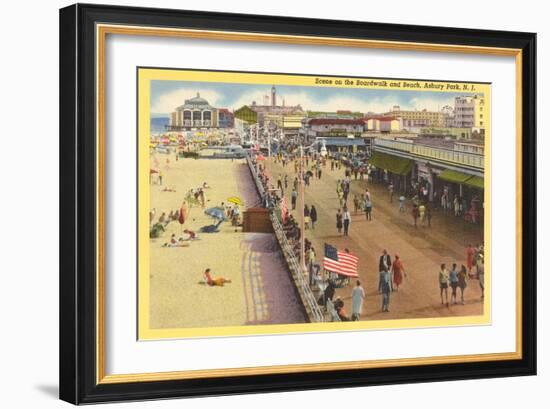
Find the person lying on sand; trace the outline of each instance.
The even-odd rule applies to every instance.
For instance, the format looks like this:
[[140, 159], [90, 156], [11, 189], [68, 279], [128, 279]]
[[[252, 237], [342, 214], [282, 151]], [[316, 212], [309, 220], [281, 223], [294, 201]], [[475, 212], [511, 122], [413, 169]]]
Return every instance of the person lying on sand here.
[[189, 243], [185, 243], [183, 238], [176, 239], [176, 235], [172, 233], [171, 238], [169, 243], [164, 243], [162, 247], [188, 247], [189, 245]]
[[185, 229], [183, 232], [187, 234], [189, 236], [185, 239], [181, 239], [184, 241], [197, 240], [199, 240], [199, 236], [193, 231], [188, 229]]
[[225, 283], [231, 283], [231, 280], [221, 277], [214, 278], [212, 277], [210, 268], [207, 268], [204, 273], [204, 277], [206, 282], [209, 286], [224, 286]]

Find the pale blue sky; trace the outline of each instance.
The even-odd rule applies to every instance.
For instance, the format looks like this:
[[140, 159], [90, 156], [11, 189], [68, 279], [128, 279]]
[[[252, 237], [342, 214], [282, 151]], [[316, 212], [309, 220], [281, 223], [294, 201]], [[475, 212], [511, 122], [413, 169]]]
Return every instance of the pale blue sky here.
[[[454, 105], [454, 98], [469, 93], [391, 90], [377, 90], [353, 88], [338, 88], [276, 85], [278, 98], [277, 103], [281, 105], [283, 98], [286, 105], [301, 104], [304, 109], [322, 111], [347, 110], [365, 112], [382, 112], [390, 110], [393, 105], [400, 105], [402, 109], [423, 109], [434, 110], [439, 109], [446, 105]], [[151, 82], [151, 113], [154, 117], [167, 115], [178, 106], [183, 104], [185, 99], [193, 97], [198, 92], [214, 107], [236, 109], [255, 100], [259, 104], [264, 104], [263, 96], [270, 94], [271, 85], [256, 85], [233, 83], [220, 83], [155, 80]]]

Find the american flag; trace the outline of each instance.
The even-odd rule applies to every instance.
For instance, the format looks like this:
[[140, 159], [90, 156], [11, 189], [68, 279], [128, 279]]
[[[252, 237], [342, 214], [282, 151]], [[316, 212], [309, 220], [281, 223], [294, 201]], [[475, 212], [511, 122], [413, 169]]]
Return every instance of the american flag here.
[[280, 204], [281, 214], [283, 223], [285, 223], [288, 216], [288, 209], [287, 202], [285, 197], [283, 197]]
[[337, 250], [335, 247], [325, 243], [324, 269], [331, 272], [350, 277], [358, 277], [358, 273], [357, 269], [358, 263], [358, 257], [350, 253]]

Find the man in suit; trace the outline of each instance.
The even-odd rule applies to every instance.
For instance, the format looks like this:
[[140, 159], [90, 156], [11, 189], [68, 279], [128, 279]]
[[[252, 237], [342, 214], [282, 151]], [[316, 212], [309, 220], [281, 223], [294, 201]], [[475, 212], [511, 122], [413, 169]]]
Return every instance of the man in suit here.
[[[379, 270], [380, 274], [379, 283], [378, 289], [379, 293], [382, 293], [383, 282], [382, 277], [382, 272], [386, 271], [390, 272], [392, 262], [391, 261], [391, 256], [387, 253], [386, 249], [384, 249], [379, 259]], [[392, 286], [392, 284], [390, 279], [390, 286]], [[391, 289], [393, 292], [393, 287]]]

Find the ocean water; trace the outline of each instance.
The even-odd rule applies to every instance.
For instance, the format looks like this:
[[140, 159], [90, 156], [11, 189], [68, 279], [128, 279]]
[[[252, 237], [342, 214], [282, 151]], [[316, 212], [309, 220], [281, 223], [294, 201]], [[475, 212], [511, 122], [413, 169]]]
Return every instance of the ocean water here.
[[151, 118], [150, 123], [150, 127], [151, 133], [162, 133], [166, 131], [165, 125], [169, 125], [170, 119], [167, 117], [157, 117], [155, 118]]

